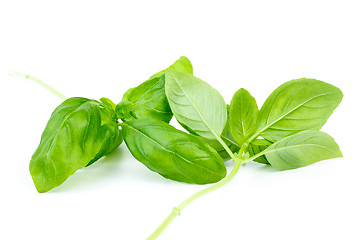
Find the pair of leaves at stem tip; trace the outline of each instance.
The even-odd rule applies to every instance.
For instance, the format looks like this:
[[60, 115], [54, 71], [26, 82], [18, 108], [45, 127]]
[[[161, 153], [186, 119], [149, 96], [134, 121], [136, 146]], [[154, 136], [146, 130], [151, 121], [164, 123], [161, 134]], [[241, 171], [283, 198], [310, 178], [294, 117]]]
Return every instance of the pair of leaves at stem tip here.
[[[233, 136], [239, 144], [248, 143], [248, 151], [251, 156], [264, 152], [257, 161], [263, 163], [270, 163], [275, 169], [284, 170], [296, 168], [308, 165], [318, 161], [342, 156], [338, 146], [330, 136], [319, 131], [325, 123], [334, 110], [340, 103], [343, 96], [339, 89], [327, 83], [318, 80], [302, 78], [290, 81], [283, 84], [274, 91], [267, 99], [259, 111], [255, 100], [246, 90], [242, 89], [238, 90], [233, 97], [230, 107], [230, 124], [231, 132]], [[259, 145], [256, 141], [263, 140]], [[260, 136], [265, 139], [255, 139]], [[314, 130], [305, 132], [307, 130]]]

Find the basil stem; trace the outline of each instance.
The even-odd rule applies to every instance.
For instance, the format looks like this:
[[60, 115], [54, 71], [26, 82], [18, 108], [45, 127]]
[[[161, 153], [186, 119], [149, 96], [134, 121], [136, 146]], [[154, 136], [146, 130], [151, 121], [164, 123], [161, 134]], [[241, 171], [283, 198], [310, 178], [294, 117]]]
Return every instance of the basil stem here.
[[242, 146], [237, 156], [235, 156], [225, 143], [222, 140], [220, 141], [223, 146], [228, 152], [228, 154], [232, 157], [235, 164], [233, 168], [229, 174], [219, 182], [192, 195], [185, 200], [176, 207], [175, 206], [170, 214], [146, 240], [155, 240], [167, 227], [176, 217], [180, 215], [181, 211], [188, 205], [192, 202], [201, 197], [222, 187], [231, 181], [236, 175], [240, 167], [245, 160], [242, 156], [247, 146]]
[[43, 87], [56, 95], [62, 99], [65, 100], [68, 98], [63, 94], [49, 85], [34, 77], [29, 75], [17, 72], [9, 72], [9, 75], [15, 77], [23, 77], [31, 80], [37, 83]]

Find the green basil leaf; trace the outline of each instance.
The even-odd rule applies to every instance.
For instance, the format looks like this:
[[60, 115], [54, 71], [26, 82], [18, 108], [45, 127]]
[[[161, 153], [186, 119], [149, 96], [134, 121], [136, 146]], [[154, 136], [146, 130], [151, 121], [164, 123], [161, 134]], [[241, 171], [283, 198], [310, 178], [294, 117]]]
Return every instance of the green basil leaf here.
[[[155, 118], [166, 122], [170, 121], [173, 115], [169, 106], [165, 93], [165, 79], [163, 75], [165, 70], [155, 74], [151, 78], [140, 85], [134, 88], [129, 89], [123, 96], [122, 102], [127, 102], [127, 104], [119, 103], [116, 111], [119, 117], [124, 121], [130, 121], [135, 119], [150, 118]], [[192, 65], [186, 57], [182, 57], [179, 59], [167, 69], [174, 69], [185, 72], [191, 74], [193, 73]], [[132, 105], [128, 104], [130, 101]]]
[[110, 99], [103, 97], [100, 100], [103, 106], [108, 109], [108, 110], [112, 112], [112, 109], [114, 112], [116, 105], [117, 104], [114, 104]]
[[325, 123], [336, 107], [338, 106], [342, 99], [343, 95], [341, 91], [336, 87], [327, 83], [318, 80], [302, 78], [290, 81], [283, 84], [274, 91], [268, 98], [263, 105], [258, 116], [259, 123], [256, 131], [260, 136], [273, 142], [295, 133], [305, 130], [319, 130]]
[[117, 119], [126, 119], [129, 115], [133, 107], [133, 103], [128, 101], [122, 101], [116, 105], [115, 110], [116, 115]]
[[207, 83], [189, 74], [170, 69], [165, 72], [166, 81], [165, 86], [167, 98], [173, 112], [178, 122], [182, 124], [188, 131], [209, 139], [216, 139], [216, 136], [220, 136], [225, 126], [227, 119], [227, 114], [226, 105], [223, 98], [218, 91], [213, 88]]
[[132, 103], [130, 111], [129, 110], [128, 115], [121, 119], [124, 121], [130, 121], [134, 119], [151, 118], [155, 118], [166, 122], [170, 121], [173, 115], [167, 101], [164, 88], [165, 84], [165, 77], [158, 77], [149, 80], [143, 83], [134, 89], [129, 89], [130, 93], [127, 92], [123, 97], [122, 102], [130, 102]]
[[251, 136], [254, 132], [256, 128], [256, 124], [258, 111], [258, 107], [255, 99], [251, 96], [247, 90], [241, 88], [235, 93], [233, 97], [230, 105], [229, 116], [229, 123], [231, 132], [233, 137], [239, 145], [240, 145]]
[[111, 153], [121, 144], [123, 140], [122, 135], [122, 131], [119, 129], [118, 124], [117, 116], [115, 112], [116, 105], [108, 98], [101, 98], [100, 110], [101, 116], [101, 127], [98, 136], [98, 140], [103, 142], [102, 143], [101, 147], [95, 158], [90, 161], [87, 165], [88, 167], [94, 163], [102, 157]]
[[118, 124], [114, 122], [107, 122], [101, 126], [98, 136], [98, 141], [102, 140], [102, 143], [99, 151], [96, 155], [86, 166], [92, 165], [94, 163], [102, 157], [107, 155], [114, 151], [122, 142], [123, 140], [122, 135], [122, 131], [118, 128]]
[[133, 156], [151, 170], [158, 173], [164, 177], [177, 181], [189, 183], [202, 184], [217, 182], [226, 176], [226, 170], [223, 161], [216, 151], [203, 141], [196, 137], [178, 130], [167, 123], [154, 119], [138, 119], [129, 122], [125, 122], [121, 124], [123, 132], [123, 136], [126, 144]]
[[[256, 139], [249, 143], [247, 149], [250, 157], [251, 157], [263, 151], [269, 146], [272, 144], [272, 143], [264, 139]], [[267, 159], [265, 155], [263, 155], [259, 157], [253, 160], [253, 161], [264, 164], [270, 164]]]
[[[32, 157], [29, 168], [32, 178], [36, 187], [39, 192], [46, 192], [61, 184], [77, 170], [89, 164], [92, 160], [100, 158], [103, 154], [107, 154], [120, 144], [122, 140], [119, 133], [115, 131], [115, 125], [109, 126], [108, 111], [100, 106], [100, 102], [84, 98], [69, 98], [57, 107], [52, 114], [42, 135], [40, 143]], [[111, 129], [111, 135], [108, 139], [104, 138], [108, 129]], [[103, 126], [103, 121], [102, 117], [105, 118]], [[118, 132], [117, 123], [115, 124]], [[109, 141], [113, 138], [113, 142]], [[113, 132], [116, 135], [112, 136]]]
[[269, 163], [275, 168], [279, 170], [284, 170], [293, 169], [309, 165], [317, 162], [323, 160], [334, 158], [343, 157], [339, 147], [331, 136], [323, 132], [311, 130], [306, 130], [287, 137], [269, 146], [264, 152]]

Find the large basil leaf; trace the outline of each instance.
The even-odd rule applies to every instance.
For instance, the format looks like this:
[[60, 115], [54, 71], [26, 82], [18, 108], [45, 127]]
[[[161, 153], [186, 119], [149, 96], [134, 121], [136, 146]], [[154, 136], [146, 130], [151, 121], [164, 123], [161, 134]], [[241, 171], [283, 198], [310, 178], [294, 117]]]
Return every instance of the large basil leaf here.
[[223, 98], [218, 91], [213, 88], [207, 83], [189, 74], [170, 69], [165, 72], [166, 81], [165, 85], [167, 98], [173, 113], [178, 121], [180, 123], [189, 131], [209, 139], [215, 139], [221, 135], [225, 126], [227, 119], [227, 114], [226, 105]]
[[[165, 93], [165, 79], [163, 75], [166, 70], [163, 70], [150, 77], [151, 78], [140, 85], [134, 88], [129, 89], [124, 95], [122, 101], [118, 105], [116, 111], [119, 117], [124, 121], [130, 121], [134, 119], [151, 118], [155, 118], [166, 122], [170, 121], [173, 115], [167, 101]], [[167, 69], [174, 69], [185, 72], [191, 74], [193, 73], [192, 65], [186, 57], [182, 57], [175, 62]]]
[[279, 170], [284, 170], [293, 169], [309, 165], [319, 161], [333, 158], [342, 157], [342, 154], [339, 147], [331, 136], [323, 132], [311, 130], [307, 130], [287, 137], [269, 146], [264, 152], [269, 163], [275, 168]]
[[158, 173], [164, 177], [177, 181], [189, 183], [202, 184], [217, 182], [226, 176], [226, 170], [223, 161], [216, 151], [203, 141], [196, 137], [178, 130], [167, 123], [154, 119], [139, 119], [128, 122], [121, 123], [123, 131], [123, 136], [127, 146], [134, 157], [145, 165], [149, 169]]
[[283, 84], [272, 93], [265, 102], [259, 112], [258, 118], [259, 122], [256, 133], [261, 135], [264, 138], [274, 142], [292, 134], [305, 130], [319, 130], [325, 123], [334, 110], [340, 103], [343, 96], [342, 92], [336, 87], [324, 82], [318, 80], [302, 78], [290, 81]]
[[251, 136], [254, 132], [256, 128], [256, 123], [258, 111], [258, 107], [254, 98], [245, 89], [241, 88], [234, 95], [231, 101], [229, 112], [229, 123], [231, 132], [233, 137], [239, 145], [240, 145]]
[[41, 137], [40, 143], [32, 157], [29, 168], [33, 180], [36, 187], [39, 192], [46, 192], [61, 184], [77, 170], [95, 161], [104, 155], [109, 153], [115, 149], [122, 141], [121, 133], [116, 123], [110, 122], [105, 109], [97, 101], [84, 98], [71, 98], [66, 100], [54, 110]]

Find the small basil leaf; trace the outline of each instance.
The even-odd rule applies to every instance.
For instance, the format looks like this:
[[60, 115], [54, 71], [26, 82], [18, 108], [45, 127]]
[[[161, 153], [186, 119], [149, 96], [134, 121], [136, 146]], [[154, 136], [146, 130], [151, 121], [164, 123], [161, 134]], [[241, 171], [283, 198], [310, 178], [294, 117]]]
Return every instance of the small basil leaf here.
[[98, 153], [96, 155], [87, 165], [87, 166], [91, 165], [101, 158], [102, 157], [107, 155], [114, 151], [122, 142], [123, 140], [122, 135], [122, 131], [118, 128], [118, 124], [114, 122], [108, 122], [101, 126], [98, 136], [98, 139], [103, 141], [100, 149]]
[[113, 103], [110, 99], [106, 98], [102, 97], [104, 98], [102, 98], [99, 100], [103, 103], [101, 104], [110, 111], [111, 111], [111, 112], [115, 110], [116, 104]]
[[331, 136], [323, 132], [311, 130], [307, 130], [287, 137], [269, 146], [264, 152], [269, 163], [275, 168], [279, 170], [284, 170], [293, 169], [309, 165], [317, 162], [323, 160], [334, 158], [343, 157], [339, 147]]
[[138, 119], [128, 122], [122, 123], [123, 135], [126, 144], [133, 156], [151, 170], [158, 173], [164, 177], [177, 181], [189, 183], [202, 184], [206, 184], [216, 182], [220, 180], [226, 176], [226, 170], [223, 161], [216, 151], [203, 141], [196, 137], [178, 130], [167, 123], [154, 119]]
[[133, 107], [133, 103], [128, 101], [120, 101], [116, 106], [115, 110], [117, 119], [127, 119]]
[[[114, 149], [116, 145], [120, 143], [119, 137], [110, 136], [110, 140], [116, 138], [111, 144], [104, 144], [104, 142], [110, 142], [109, 139], [103, 139], [105, 131], [102, 122], [109, 123], [110, 118], [107, 110], [101, 107], [98, 101], [82, 98], [69, 98], [57, 107], [52, 114], [42, 135], [40, 143], [33, 155], [29, 167], [32, 178], [36, 187], [39, 192], [46, 192], [61, 184], [78, 169], [86, 166], [89, 162]], [[116, 132], [114, 127], [111, 132]], [[117, 131], [119, 130], [116, 124]]]
[[283, 84], [272, 93], [265, 102], [259, 112], [258, 120], [259, 121], [256, 133], [268, 140], [274, 142], [292, 134], [305, 130], [319, 130], [325, 123], [334, 110], [342, 100], [343, 94], [338, 88], [329, 84], [318, 80], [302, 78], [290, 81]]
[[[269, 146], [272, 144], [272, 143], [264, 139], [255, 139], [248, 145], [247, 150], [249, 154], [250, 158], [251, 157], [263, 151]], [[253, 160], [256, 162], [264, 164], [269, 164], [269, 163], [265, 155], [263, 155]]]
[[98, 141], [102, 141], [100, 150], [94, 158], [87, 165], [87, 166], [91, 165], [102, 157], [109, 154], [117, 148], [123, 141], [122, 137], [122, 133], [118, 126], [118, 119], [115, 112], [116, 105], [108, 98], [102, 98], [99, 100], [103, 103], [100, 104], [101, 122], [101, 127], [98, 136]]
[[[169, 106], [165, 93], [165, 82], [164, 84], [165, 79], [163, 75], [165, 70], [155, 74], [151, 78], [140, 85], [134, 88], [129, 89], [124, 95], [122, 101], [125, 102], [131, 102], [132, 105], [128, 113], [126, 108], [119, 113], [119, 115], [123, 121], [130, 121], [135, 119], [150, 118], [155, 118], [166, 122], [170, 121], [173, 115]], [[179, 59], [167, 69], [174, 69], [188, 73], [192, 74], [193, 72], [192, 66], [189, 60], [185, 57], [182, 57]], [[121, 107], [118, 107], [120, 112]], [[130, 107], [127, 104], [126, 107]]]
[[166, 81], [165, 85], [167, 98], [171, 107], [173, 113], [179, 123], [184, 126], [189, 131], [209, 139], [215, 139], [221, 135], [227, 121], [227, 114], [226, 105], [223, 98], [218, 91], [213, 88], [207, 83], [189, 74], [170, 69], [165, 72]]
[[235, 93], [233, 97], [230, 105], [229, 116], [229, 123], [231, 132], [233, 137], [237, 142], [240, 145], [251, 136], [254, 132], [256, 128], [256, 123], [258, 111], [258, 107], [255, 99], [251, 96], [247, 90], [241, 88]]
[[109, 99], [105, 98], [101, 98], [100, 100], [101, 102], [99, 106], [100, 107], [101, 119], [101, 125], [102, 125], [108, 122], [113, 122], [117, 123], [118, 122], [118, 118], [116, 118], [115, 109], [116, 105]]
[[130, 94], [124, 94], [122, 101], [127, 101], [133, 103], [132, 107], [129, 113], [126, 117], [121, 120], [126, 121], [130, 121], [134, 119], [155, 118], [166, 122], [170, 121], [173, 115], [167, 101], [164, 88], [165, 84], [165, 80], [164, 76], [160, 77], [154, 78], [143, 83], [131, 91]]

